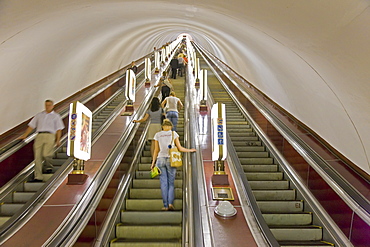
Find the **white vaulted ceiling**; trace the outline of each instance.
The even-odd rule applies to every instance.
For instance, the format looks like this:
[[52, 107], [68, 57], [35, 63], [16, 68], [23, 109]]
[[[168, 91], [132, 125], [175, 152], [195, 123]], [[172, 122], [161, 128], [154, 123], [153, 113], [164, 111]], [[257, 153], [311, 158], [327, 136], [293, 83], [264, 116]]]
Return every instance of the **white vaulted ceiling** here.
[[286, 0], [190, 0], [137, 1], [115, 0], [26, 0], [20, 1], [0, 0], [0, 80], [1, 116], [0, 135], [43, 109], [43, 100], [50, 98], [58, 102], [124, 66], [183, 33], [189, 33], [196, 42], [215, 54], [276, 102], [316, 132], [366, 172], [370, 173], [369, 159], [370, 149], [370, 2], [366, 0], [312, 0], [308, 1]]

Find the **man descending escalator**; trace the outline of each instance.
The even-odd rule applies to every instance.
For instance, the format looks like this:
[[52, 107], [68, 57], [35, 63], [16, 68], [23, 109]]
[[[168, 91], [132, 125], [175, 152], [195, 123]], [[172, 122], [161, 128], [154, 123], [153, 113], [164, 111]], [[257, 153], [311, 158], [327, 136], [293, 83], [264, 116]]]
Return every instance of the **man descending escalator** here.
[[31, 133], [33, 129], [36, 129], [37, 135], [34, 142], [34, 152], [35, 164], [34, 179], [30, 182], [43, 182], [43, 160], [45, 163], [46, 173], [52, 173], [52, 167], [51, 160], [53, 155], [54, 145], [59, 146], [60, 144], [61, 132], [64, 128], [64, 124], [59, 114], [53, 111], [54, 107], [54, 104], [52, 100], [45, 100], [45, 110], [35, 115], [35, 116], [30, 122], [26, 131], [19, 139], [24, 139]]

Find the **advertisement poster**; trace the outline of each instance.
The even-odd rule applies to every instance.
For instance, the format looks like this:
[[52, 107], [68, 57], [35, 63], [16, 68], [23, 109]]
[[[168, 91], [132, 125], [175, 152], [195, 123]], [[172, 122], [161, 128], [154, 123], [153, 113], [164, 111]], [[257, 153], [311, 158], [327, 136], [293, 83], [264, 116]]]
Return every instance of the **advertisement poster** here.
[[90, 159], [91, 155], [91, 148], [92, 116], [92, 112], [85, 106], [77, 101], [70, 104], [70, 108], [68, 133], [67, 154], [69, 156], [86, 161], [86, 160]]

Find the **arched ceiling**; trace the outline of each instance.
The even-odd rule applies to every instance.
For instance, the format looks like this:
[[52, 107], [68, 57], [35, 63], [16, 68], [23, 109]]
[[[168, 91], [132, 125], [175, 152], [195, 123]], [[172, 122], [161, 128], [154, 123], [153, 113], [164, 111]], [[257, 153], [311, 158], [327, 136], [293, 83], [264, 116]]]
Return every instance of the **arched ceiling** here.
[[366, 172], [370, 173], [369, 161], [370, 145], [370, 102], [369, 98], [370, 86], [370, 27], [369, 0], [315, 0], [307, 1], [285, 0], [276, 1], [266, 0], [225, 0], [171, 1], [79, 0], [52, 1], [48, 0], [25, 0], [21, 1], [1, 0], [0, 5], [0, 87], [2, 123], [0, 127], [1, 134], [43, 109], [43, 101], [48, 97], [58, 102], [146, 54], [156, 47], [174, 39], [182, 33], [189, 33], [196, 42], [216, 55], [288, 111], [314, 130]]

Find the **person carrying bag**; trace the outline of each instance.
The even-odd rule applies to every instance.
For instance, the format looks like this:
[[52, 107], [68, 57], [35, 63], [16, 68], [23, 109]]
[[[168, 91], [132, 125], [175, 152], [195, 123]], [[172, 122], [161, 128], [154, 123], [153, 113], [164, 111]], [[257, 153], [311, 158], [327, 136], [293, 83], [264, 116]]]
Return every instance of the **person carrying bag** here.
[[174, 131], [172, 131], [172, 139], [169, 150], [170, 160], [171, 167], [181, 167], [182, 165], [182, 156], [181, 151], [180, 153], [178, 149], [174, 143]]
[[154, 150], [151, 168], [157, 167], [161, 170], [161, 174], [159, 176], [163, 202], [164, 206], [162, 210], [166, 211], [171, 210], [175, 210], [173, 205], [175, 197], [175, 189], [174, 182], [176, 174], [176, 167], [171, 166], [169, 149], [171, 149], [172, 145], [177, 148], [180, 152], [195, 152], [195, 149], [188, 149], [181, 146], [179, 139], [179, 135], [174, 131], [172, 131], [172, 122], [168, 119], [164, 119], [162, 126], [162, 131], [156, 133], [154, 137]]

